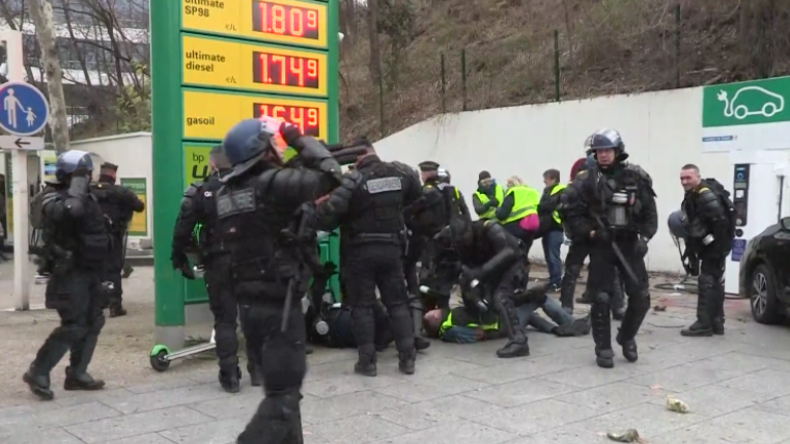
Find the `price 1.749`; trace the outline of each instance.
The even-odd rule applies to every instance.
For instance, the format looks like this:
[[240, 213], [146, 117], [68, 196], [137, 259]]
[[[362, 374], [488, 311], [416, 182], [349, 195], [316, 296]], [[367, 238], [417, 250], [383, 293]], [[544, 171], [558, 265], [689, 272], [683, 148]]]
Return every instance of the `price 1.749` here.
[[319, 75], [320, 71], [319, 60], [310, 58], [253, 51], [253, 81], [259, 83], [318, 89], [320, 84]]
[[320, 125], [321, 119], [319, 108], [286, 105], [255, 103], [253, 105], [253, 115], [256, 119], [262, 116], [268, 116], [283, 120], [299, 127], [303, 134], [318, 138], [324, 137], [320, 132]]

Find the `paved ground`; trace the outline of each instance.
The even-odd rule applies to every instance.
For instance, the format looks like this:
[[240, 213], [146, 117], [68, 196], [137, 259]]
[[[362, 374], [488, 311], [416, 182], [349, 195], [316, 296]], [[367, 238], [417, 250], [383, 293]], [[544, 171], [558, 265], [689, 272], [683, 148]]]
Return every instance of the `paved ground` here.
[[[493, 356], [501, 342], [462, 346], [435, 343], [419, 360], [416, 376], [399, 375], [393, 349], [380, 355], [379, 377], [365, 378], [353, 375], [353, 351], [319, 350], [309, 358], [310, 367], [302, 403], [306, 443], [379, 444], [465, 443], [508, 444], [587, 444], [608, 441], [604, 433], [634, 428], [652, 444], [718, 443], [790, 444], [790, 328], [766, 327], [750, 322], [745, 301], [729, 301], [726, 337], [683, 339], [677, 332], [693, 316], [691, 296], [666, 294], [654, 298], [667, 310], [650, 312], [639, 338], [640, 362], [630, 365], [619, 357], [613, 370], [595, 368], [590, 337], [560, 339], [534, 333], [530, 337], [533, 356], [506, 362]], [[242, 394], [226, 395], [216, 384], [216, 368], [211, 362], [196, 360], [175, 363], [168, 373], [160, 374], [144, 369], [143, 354], [136, 350], [135, 371], [142, 375], [120, 383], [101, 363], [108, 350], [99, 348], [97, 367], [110, 386], [102, 393], [74, 394], [58, 390], [55, 402], [39, 403], [22, 393], [0, 401], [0, 442], [12, 444], [173, 444], [232, 444], [263, 395], [245, 379]], [[684, 415], [665, 410], [666, 394], [673, 394], [690, 405], [692, 412]], [[14, 379], [1, 382], [23, 388], [16, 369]], [[53, 374], [53, 384], [62, 385], [62, 374]], [[35, 347], [44, 338], [34, 337]]]

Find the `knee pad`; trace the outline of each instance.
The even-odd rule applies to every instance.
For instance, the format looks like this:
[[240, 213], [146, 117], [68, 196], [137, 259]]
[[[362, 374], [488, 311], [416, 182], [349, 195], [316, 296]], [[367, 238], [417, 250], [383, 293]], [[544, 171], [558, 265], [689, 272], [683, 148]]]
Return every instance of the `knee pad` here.
[[700, 292], [712, 290], [717, 283], [715, 279], [710, 275], [706, 273], [701, 273], [698, 279], [698, 285]]
[[578, 278], [581, 272], [582, 265], [570, 264], [566, 264], [566, 273], [568, 276], [572, 276], [574, 278]]
[[[73, 324], [66, 324], [68, 325], [56, 327], [52, 334], [52, 335], [57, 337], [65, 341], [70, 343], [74, 343], [80, 340], [85, 337], [88, 333], [88, 327], [83, 325]], [[102, 314], [102, 319], [104, 318]]]
[[595, 303], [603, 305], [609, 305], [610, 303], [610, 297], [608, 293], [604, 292], [601, 291], [596, 294], [594, 300]]

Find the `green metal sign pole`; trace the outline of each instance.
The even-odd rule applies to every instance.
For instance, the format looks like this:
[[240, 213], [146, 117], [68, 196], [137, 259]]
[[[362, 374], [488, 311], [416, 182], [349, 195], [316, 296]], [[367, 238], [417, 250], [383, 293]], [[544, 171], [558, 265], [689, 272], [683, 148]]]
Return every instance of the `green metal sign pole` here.
[[[242, 119], [270, 115], [300, 126], [304, 133], [334, 143], [339, 140], [338, 91], [338, 59], [339, 53], [338, 0], [159, 0], [151, 3], [151, 51], [153, 150], [153, 217], [155, 276], [155, 346], [151, 353], [182, 348], [184, 340], [185, 309], [188, 305], [207, 303], [203, 282], [187, 282], [171, 267], [170, 254], [173, 229], [185, 185], [203, 178], [208, 172], [208, 152], [212, 145], [219, 143], [229, 128]], [[327, 241], [325, 259], [337, 261], [337, 241]], [[335, 295], [339, 294], [339, 284], [336, 276], [331, 283]]]

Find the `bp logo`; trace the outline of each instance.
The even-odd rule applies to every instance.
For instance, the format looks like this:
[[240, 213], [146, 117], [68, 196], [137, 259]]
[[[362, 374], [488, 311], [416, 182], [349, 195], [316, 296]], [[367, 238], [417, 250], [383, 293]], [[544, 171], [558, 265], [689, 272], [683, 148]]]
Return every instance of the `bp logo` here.
[[724, 117], [742, 120], [750, 116], [760, 116], [769, 118], [783, 111], [785, 106], [785, 100], [783, 96], [760, 86], [746, 86], [736, 90], [731, 99], [726, 91], [721, 89], [717, 95], [717, 99], [724, 104], [722, 113]]

